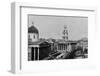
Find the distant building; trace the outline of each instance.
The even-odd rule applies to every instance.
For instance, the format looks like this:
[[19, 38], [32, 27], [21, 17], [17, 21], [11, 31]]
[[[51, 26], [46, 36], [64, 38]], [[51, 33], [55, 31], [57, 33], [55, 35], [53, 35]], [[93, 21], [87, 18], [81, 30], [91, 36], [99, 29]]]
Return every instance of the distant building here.
[[83, 52], [88, 53], [88, 38], [84, 37], [86, 38], [83, 38], [79, 40], [78, 39], [77, 46], [78, 46], [82, 47], [83, 51]]
[[63, 53], [67, 52], [71, 52], [74, 45], [75, 46], [77, 43], [77, 41], [72, 41], [68, 40], [70, 41], [60, 40], [61, 39], [57, 40], [57, 51]]

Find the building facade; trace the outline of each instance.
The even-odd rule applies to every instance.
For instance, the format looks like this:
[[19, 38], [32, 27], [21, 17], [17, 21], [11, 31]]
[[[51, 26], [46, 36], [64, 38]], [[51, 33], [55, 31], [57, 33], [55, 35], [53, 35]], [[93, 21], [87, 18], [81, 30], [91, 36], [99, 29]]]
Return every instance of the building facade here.
[[[31, 26], [30, 24], [30, 27], [28, 29], [28, 58], [29, 62], [31, 60], [38, 60], [39, 58], [39, 45], [30, 45], [30, 44], [35, 42], [39, 40], [39, 32], [35, 26], [34, 27], [34, 23], [33, 22]], [[37, 54], [38, 54], [38, 55], [37, 56]]]

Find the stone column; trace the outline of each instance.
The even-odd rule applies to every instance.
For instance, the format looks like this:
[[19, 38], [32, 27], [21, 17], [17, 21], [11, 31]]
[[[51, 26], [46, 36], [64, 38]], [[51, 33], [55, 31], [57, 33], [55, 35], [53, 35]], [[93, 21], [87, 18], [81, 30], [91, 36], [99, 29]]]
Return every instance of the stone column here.
[[61, 44], [62, 52], [63, 50], [63, 44]]
[[34, 60], [36, 60], [35, 57], [35, 51], [36, 51], [34, 46]]
[[38, 48], [38, 61], [39, 59], [39, 46]]
[[67, 49], [67, 43], [66, 45], [66, 51]]
[[71, 52], [71, 44], [69, 43], [68, 47], [68, 51]]
[[64, 44], [62, 44], [62, 48], [64, 52]]
[[56, 45], [56, 51], [58, 51], [58, 45]]
[[68, 51], [69, 47], [69, 42], [67, 45], [67, 52], [70, 52]]
[[62, 49], [62, 44], [60, 45], [61, 47], [61, 51]]
[[60, 43], [58, 46], [58, 50], [60, 50]]
[[58, 51], [60, 51], [60, 44], [58, 44]]
[[85, 49], [82, 45], [83, 51], [83, 53]]
[[31, 58], [32, 54], [31, 56], [32, 51], [30, 47], [28, 47], [28, 59], [29, 61], [32, 60]]
[[64, 50], [66, 50], [66, 47], [64, 43]]
[[60, 52], [62, 50], [61, 43], [60, 45]]

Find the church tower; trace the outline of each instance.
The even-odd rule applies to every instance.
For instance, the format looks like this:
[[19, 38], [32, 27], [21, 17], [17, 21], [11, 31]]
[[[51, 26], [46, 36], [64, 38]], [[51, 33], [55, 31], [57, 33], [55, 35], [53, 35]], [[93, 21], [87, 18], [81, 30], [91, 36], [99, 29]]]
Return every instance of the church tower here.
[[68, 39], [68, 30], [66, 24], [64, 27], [63, 33], [62, 31], [63, 37], [62, 35], [63, 40], [67, 41]]

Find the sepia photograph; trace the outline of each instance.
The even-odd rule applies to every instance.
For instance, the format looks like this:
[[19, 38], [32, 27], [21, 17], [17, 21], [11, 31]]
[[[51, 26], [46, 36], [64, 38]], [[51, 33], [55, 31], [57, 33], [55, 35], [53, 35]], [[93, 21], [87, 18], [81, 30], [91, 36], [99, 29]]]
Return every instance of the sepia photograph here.
[[27, 25], [28, 33], [28, 45], [28, 61], [32, 61], [45, 60], [51, 60], [72, 59], [83, 59], [88, 58], [88, 17], [74, 16], [64, 16], [48, 15], [40, 15], [28, 14], [28, 27]]

